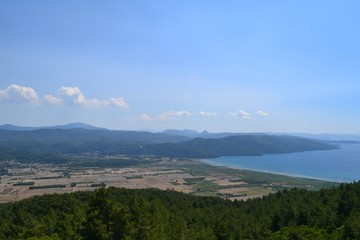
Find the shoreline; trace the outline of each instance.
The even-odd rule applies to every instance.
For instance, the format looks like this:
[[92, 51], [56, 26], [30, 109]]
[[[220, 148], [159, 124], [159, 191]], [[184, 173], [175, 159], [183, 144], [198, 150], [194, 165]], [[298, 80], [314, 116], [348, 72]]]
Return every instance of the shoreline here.
[[203, 163], [219, 166], [226, 166], [235, 169], [241, 169], [260, 172], [278, 174], [293, 177], [297, 177], [309, 179], [314, 179], [339, 183], [350, 183], [360, 181], [360, 176], [359, 172], [360, 166], [359, 158], [360, 154], [360, 149], [358, 144], [340, 144], [338, 149], [327, 151], [318, 151], [296, 152], [284, 154], [266, 154], [260, 157], [244, 156], [225, 156], [218, 158], [203, 158]]
[[305, 175], [295, 174], [280, 172], [272, 171], [262, 170], [251, 168], [242, 167], [229, 164], [222, 164], [211, 161], [211, 159], [201, 159], [199, 161], [205, 164], [216, 167], [223, 167], [236, 170], [243, 170], [261, 173], [271, 174], [289, 177], [306, 179], [311, 180], [315, 180], [324, 181], [332, 183], [350, 183], [352, 182], [333, 179], [324, 178], [309, 176]]

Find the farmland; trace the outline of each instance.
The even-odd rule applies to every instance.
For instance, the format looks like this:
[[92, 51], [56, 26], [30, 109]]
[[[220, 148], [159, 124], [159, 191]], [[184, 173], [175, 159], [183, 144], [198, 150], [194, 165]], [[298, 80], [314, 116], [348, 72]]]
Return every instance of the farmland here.
[[[2, 162], [2, 172], [0, 184], [0, 203], [16, 201], [34, 196], [55, 193], [59, 194], [80, 191], [91, 191], [101, 187], [117, 187], [131, 189], [139, 189], [152, 188], [164, 190], [172, 190], [200, 196], [216, 196], [227, 199], [236, 200], [242, 200], [267, 195], [278, 190], [295, 187], [316, 190], [320, 188], [336, 185], [335, 183], [309, 179], [296, 178], [272, 174], [232, 169], [224, 167], [216, 167], [205, 164], [198, 160], [148, 156], [141, 156], [134, 159], [128, 156], [105, 157], [81, 155], [83, 156], [76, 156], [77, 164], [57, 164], [21, 163], [14, 161]], [[88, 164], [79, 164], [79, 159], [84, 162], [89, 158]]]

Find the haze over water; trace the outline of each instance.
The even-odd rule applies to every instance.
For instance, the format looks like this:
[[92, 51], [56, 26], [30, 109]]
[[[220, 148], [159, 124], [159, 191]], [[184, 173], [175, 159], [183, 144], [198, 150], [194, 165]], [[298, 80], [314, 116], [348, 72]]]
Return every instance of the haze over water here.
[[296, 153], [280, 154], [268, 154], [260, 156], [227, 156], [214, 159], [208, 159], [204, 162], [214, 165], [221, 165], [235, 168], [267, 172], [283, 174], [283, 175], [298, 176], [309, 178], [321, 179], [340, 182], [350, 182], [360, 180], [360, 144], [341, 144], [339, 149], [332, 150], [312, 151]]

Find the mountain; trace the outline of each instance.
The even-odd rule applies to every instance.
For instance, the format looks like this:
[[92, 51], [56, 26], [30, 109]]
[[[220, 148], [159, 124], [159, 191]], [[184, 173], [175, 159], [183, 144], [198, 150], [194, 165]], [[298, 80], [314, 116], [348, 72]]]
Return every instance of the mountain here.
[[248, 135], [265, 135], [261, 133], [250, 133], [252, 134], [246, 133], [233, 133], [225, 132], [215, 133], [211, 133], [207, 131], [203, 131], [196, 137], [203, 138], [222, 138], [231, 136]]
[[[272, 134], [270, 133], [233, 133], [225, 132], [213, 133], [206, 131], [200, 132], [193, 130], [184, 129], [184, 130], [169, 129], [162, 132], [164, 133], [173, 135], [186, 136], [192, 138], [222, 138], [231, 136], [244, 135], [261, 135]], [[283, 135], [288, 135], [306, 138], [313, 139], [324, 140], [334, 142], [345, 141], [360, 141], [360, 135], [352, 134], [330, 134], [328, 133], [320, 134], [298, 133], [283, 133]]]
[[36, 127], [20, 126], [9, 124], [0, 125], [0, 129], [3, 130], [22, 131], [29, 131], [41, 129], [71, 129], [78, 128], [91, 130], [98, 129], [105, 129], [93, 126], [88, 124], [77, 122], [78, 123], [73, 123], [62, 125], [48, 126]]
[[98, 129], [106, 130], [105, 128], [101, 128], [93, 126], [88, 124], [78, 122], [76, 123], [72, 123], [64, 125], [60, 125], [44, 127], [38, 128], [39, 129], [71, 129], [78, 128], [90, 130], [100, 130]]
[[201, 158], [211, 158], [223, 156], [233, 156], [256, 155], [282, 153], [309, 151], [318, 150], [328, 150], [337, 148], [337, 146], [322, 141], [298, 137], [286, 135], [247, 134], [243, 134], [221, 138], [197, 138], [182, 142], [176, 143], [153, 144], [145, 146], [141, 149], [143, 154], [152, 154], [162, 156], [180, 157]]
[[[0, 160], [13, 159], [23, 159], [27, 161], [31, 161], [42, 154], [75, 154], [93, 152], [105, 154], [152, 155], [168, 157], [203, 158], [210, 158], [226, 156], [257, 155], [279, 153], [284, 153], [317, 150], [327, 150], [336, 148], [336, 146], [324, 141], [303, 138], [299, 137], [283, 135], [253, 134], [246, 134], [215, 138], [191, 138], [186, 136], [174, 135], [163, 133], [137, 132], [135, 131], [118, 131], [98, 129], [92, 129], [74, 128], [64, 129], [53, 128], [49, 129], [42, 129], [19, 131], [21, 130], [0, 130]], [[80, 126], [75, 124], [66, 127]]]
[[297, 133], [292, 133], [291, 135], [303, 137], [308, 138], [318, 139], [332, 141], [360, 141], [360, 135], [352, 134], [315, 134]]
[[0, 129], [3, 130], [20, 131], [29, 131], [37, 129], [36, 127], [30, 127], [18, 126], [10, 124], [3, 124], [5, 125], [0, 125]]
[[162, 132], [163, 133], [172, 135], [176, 135], [189, 137], [194, 138], [192, 137], [197, 137], [199, 136], [199, 132], [198, 132], [194, 130], [190, 130], [186, 129], [182, 130], [172, 129], [168, 129]]
[[63, 144], [68, 144], [97, 143], [101, 145], [105, 143], [139, 144], [162, 143], [173, 142], [177, 142], [189, 140], [189, 138], [183, 136], [171, 135], [160, 133], [141, 132], [133, 131], [121, 131], [97, 129], [71, 128], [57, 128], [46, 128], [29, 131], [22, 131], [0, 130], [0, 143], [6, 144], [7, 143], [24, 143], [41, 144], [45, 146], [49, 146], [60, 143]]
[[[242, 133], [231, 133], [225, 132], [215, 133], [211, 133], [205, 130], [201, 132], [200, 132], [193, 130], [186, 129], [182, 130], [172, 129], [168, 129], [162, 132], [164, 133], [173, 135], [186, 136], [192, 138], [221, 138], [230, 136], [243, 135], [245, 135]], [[255, 133], [254, 133], [252, 134], [259, 135]]]

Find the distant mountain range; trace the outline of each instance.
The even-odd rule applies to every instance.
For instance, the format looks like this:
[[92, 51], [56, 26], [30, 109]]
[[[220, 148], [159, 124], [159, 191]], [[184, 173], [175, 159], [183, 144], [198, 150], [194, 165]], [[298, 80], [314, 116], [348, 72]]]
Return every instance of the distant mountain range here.
[[[192, 130], [185, 129], [183, 130], [169, 129], [162, 132], [165, 133], [175, 135], [185, 136], [193, 138], [221, 138], [230, 136], [247, 135], [275, 135], [271, 133], [231, 133], [227, 132], [215, 133], [210, 133], [207, 131], [199, 132]], [[360, 135], [352, 134], [331, 134], [327, 133], [321, 134], [297, 133], [278, 133], [277, 135], [288, 135], [306, 138], [313, 139], [324, 140], [333, 142], [360, 141]]]
[[207, 131], [199, 132], [192, 130], [185, 129], [183, 130], [170, 129], [163, 131], [164, 132], [162, 133], [174, 135], [184, 136], [192, 138], [220, 138], [224, 137], [240, 135], [244, 135], [245, 134], [239, 133], [230, 133], [226, 132], [218, 133], [211, 133]]
[[[168, 129], [161, 132], [153, 130], [154, 131], [126, 131], [129, 132], [137, 132], [160, 133], [167, 134], [165, 135], [179, 136], [183, 137], [182, 140], [186, 139], [199, 138], [222, 138], [231, 136], [248, 135], [273, 135], [270, 133], [232, 133], [228, 132], [212, 133], [205, 131], [199, 132], [194, 130], [186, 129], [182, 130], [174, 129]], [[42, 129], [75, 129], [98, 130], [102, 130], [117, 131], [104, 128], [97, 127], [86, 123], [76, 122], [62, 125], [46, 126], [37, 127], [25, 126], [20, 126], [9, 124], [0, 125], [0, 130], [23, 131], [30, 131]], [[360, 141], [360, 135], [352, 134], [320, 134], [298, 133], [284, 133], [276, 135], [288, 135], [306, 138], [323, 140], [332, 141]]]
[[337, 146], [329, 143], [317, 140], [285, 135], [250, 134], [243, 134], [239, 135], [216, 138], [196, 138], [186, 141], [174, 143], [150, 144], [142, 147], [140, 153], [145, 154], [151, 154], [161, 156], [198, 158], [214, 158], [222, 156], [244, 156], [283, 153], [297, 152], [319, 150], [328, 150], [337, 148]]
[[35, 160], [40, 158], [45, 159], [48, 154], [74, 154], [94, 152], [109, 155], [117, 154], [140, 155], [150, 155], [170, 157], [193, 158], [210, 158], [224, 156], [257, 155], [279, 153], [284, 153], [317, 150], [327, 150], [336, 148], [336, 146], [325, 141], [318, 140], [286, 135], [254, 134], [218, 133], [214, 134], [206, 132], [198, 133], [194, 131], [188, 130], [181, 131], [177, 130], [168, 130], [160, 133], [156, 133], [132, 131], [119, 131], [97, 128], [90, 125], [79, 123], [72, 124], [32, 129], [27, 127], [24, 128], [11, 125], [3, 125], [0, 131], [0, 160], [21, 159], [25, 161], [28, 159]]
[[[0, 130], [23, 131], [30, 131], [44, 129], [74, 129], [79, 128], [77, 129], [96, 130], [109, 130], [105, 128], [100, 128], [95, 126], [84, 123], [76, 122], [78, 123], [71, 123], [63, 125], [45, 126], [38, 127], [24, 126], [20, 126], [9, 124], [0, 125]], [[220, 133], [210, 133], [206, 131], [200, 132], [193, 130], [186, 129], [182, 130], [172, 129], [168, 129], [160, 132], [167, 135], [173, 135], [185, 137], [189, 139], [192, 138], [218, 138], [237, 135], [241, 135], [241, 133], [226, 133], [228, 132]], [[137, 131], [142, 132], [161, 133], [156, 131]]]
[[315, 134], [297, 133], [293, 133], [290, 135], [296, 136], [308, 138], [312, 138], [316, 139], [332, 141], [360, 141], [360, 135], [352, 134], [327, 134], [329, 133], [321, 134]]
[[22, 131], [29, 131], [41, 129], [71, 129], [78, 128], [92, 130], [98, 129], [102, 129], [104, 130], [106, 128], [102, 128], [96, 127], [88, 124], [77, 122], [79, 123], [73, 123], [62, 125], [48, 126], [36, 127], [20, 126], [9, 124], [0, 125], [0, 129], [3, 130]]

